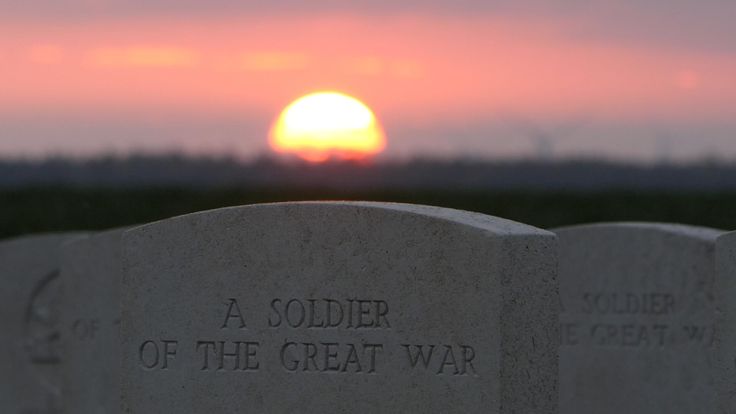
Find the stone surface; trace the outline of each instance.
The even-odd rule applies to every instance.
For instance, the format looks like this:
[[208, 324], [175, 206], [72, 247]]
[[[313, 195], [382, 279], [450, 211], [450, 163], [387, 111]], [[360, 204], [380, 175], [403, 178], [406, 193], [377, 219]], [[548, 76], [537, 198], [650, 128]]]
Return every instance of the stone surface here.
[[61, 295], [59, 272], [59, 249], [62, 244], [76, 238], [78, 234], [47, 234], [0, 241], [0, 279], [3, 286], [0, 290], [0, 323], [2, 335], [0, 358], [0, 412], [10, 414], [61, 413], [60, 371], [62, 363], [61, 352], [61, 341], [62, 335], [59, 318], [59, 303]]
[[622, 414], [692, 414], [715, 413], [715, 393], [711, 369], [715, 311], [713, 296], [715, 238], [722, 232], [716, 230], [676, 225], [641, 223], [615, 223], [573, 227], [556, 230], [560, 246], [561, 345], [560, 352], [560, 413], [565, 414]]
[[719, 311], [716, 323], [717, 373], [716, 377], [717, 389], [719, 393], [720, 409], [719, 413], [728, 414], [736, 414], [736, 231], [722, 236], [717, 240], [716, 257], [716, 303]]
[[120, 314], [120, 243], [123, 230], [111, 230], [75, 240], [62, 247], [61, 271], [64, 289], [62, 300], [62, 325], [64, 333], [64, 361], [62, 390], [66, 412], [104, 414], [120, 412], [119, 372], [120, 362], [119, 328]]
[[128, 231], [123, 239], [122, 356], [122, 400], [125, 413], [284, 413], [305, 412], [350, 413], [554, 413], [557, 409], [557, 368], [558, 310], [554, 235], [532, 227], [479, 214], [431, 207], [398, 204], [330, 202], [259, 205], [209, 211], [155, 223]]

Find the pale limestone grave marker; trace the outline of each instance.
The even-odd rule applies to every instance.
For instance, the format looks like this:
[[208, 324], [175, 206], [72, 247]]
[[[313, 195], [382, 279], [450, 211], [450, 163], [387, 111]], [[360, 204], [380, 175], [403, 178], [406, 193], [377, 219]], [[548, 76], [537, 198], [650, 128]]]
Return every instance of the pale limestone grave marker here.
[[0, 276], [3, 286], [0, 290], [0, 323], [2, 334], [0, 345], [0, 412], [12, 414], [49, 414], [62, 412], [63, 402], [60, 387], [60, 371], [63, 363], [62, 348], [63, 334], [59, 319], [61, 288], [59, 268], [59, 247], [80, 235], [66, 233], [30, 236], [11, 240], [0, 241]]
[[170, 219], [128, 231], [123, 237], [122, 359], [122, 397], [124, 413], [206, 413], [210, 412], [275, 413], [311, 412], [390, 413], [554, 413], [557, 409], [557, 365], [558, 311], [554, 234], [528, 226], [479, 214], [432, 207], [381, 203], [326, 202], [259, 205], [217, 210]]
[[715, 393], [712, 370], [712, 347], [714, 335], [715, 306], [713, 296], [715, 239], [721, 232], [717, 230], [677, 225], [642, 223], [610, 223], [556, 229], [560, 245], [561, 346], [560, 351], [560, 413], [565, 414], [678, 414], [715, 413]]
[[716, 334], [717, 362], [716, 382], [719, 395], [719, 413], [728, 414], [736, 414], [736, 232], [730, 232], [718, 238], [716, 252], [716, 301], [719, 312], [716, 323], [717, 330]]
[[62, 271], [64, 285], [62, 325], [66, 333], [64, 344], [64, 364], [62, 388], [67, 412], [105, 414], [120, 412], [120, 388], [119, 384], [120, 352], [119, 326], [120, 316], [120, 243], [123, 230], [117, 229], [95, 234], [71, 242], [62, 247]]

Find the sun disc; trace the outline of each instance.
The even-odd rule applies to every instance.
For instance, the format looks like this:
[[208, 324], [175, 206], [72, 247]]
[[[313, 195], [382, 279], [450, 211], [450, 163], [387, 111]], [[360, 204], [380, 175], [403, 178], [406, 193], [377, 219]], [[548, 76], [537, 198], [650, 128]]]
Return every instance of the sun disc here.
[[333, 158], [345, 160], [354, 160], [370, 158], [385, 149], [386, 141], [385, 135], [374, 114], [367, 106], [355, 98], [339, 92], [317, 92], [302, 97], [289, 104], [281, 113], [274, 124], [269, 135], [270, 145], [276, 152], [294, 154], [310, 162], [323, 162]]

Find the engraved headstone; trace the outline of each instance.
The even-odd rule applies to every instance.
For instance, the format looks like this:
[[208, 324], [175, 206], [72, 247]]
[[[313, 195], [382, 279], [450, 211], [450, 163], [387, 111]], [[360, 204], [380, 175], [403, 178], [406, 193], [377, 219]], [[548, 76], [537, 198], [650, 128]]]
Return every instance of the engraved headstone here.
[[557, 409], [557, 367], [558, 309], [554, 234], [536, 228], [479, 214], [424, 206], [379, 203], [318, 202], [246, 206], [205, 212], [171, 219], [130, 230], [123, 236], [122, 343], [122, 401], [124, 413], [201, 413], [218, 412], [269, 413], [319, 412], [332, 413], [554, 413]]
[[0, 344], [0, 412], [12, 414], [48, 414], [61, 412], [62, 404], [60, 388], [61, 350], [62, 335], [59, 317], [61, 291], [59, 267], [59, 249], [62, 244], [76, 238], [77, 234], [50, 234], [25, 237], [0, 242], [0, 278], [2, 285], [0, 292], [0, 330], [2, 337]]
[[713, 296], [715, 238], [722, 232], [710, 229], [676, 225], [645, 223], [613, 223], [578, 226], [556, 230], [560, 247], [559, 275], [561, 304], [560, 391], [560, 414], [690, 414], [715, 413], [715, 390], [713, 385], [712, 358], [715, 312]]
[[736, 232], [730, 232], [718, 238], [716, 250], [716, 281], [715, 285], [717, 310], [719, 310], [716, 322], [716, 337], [717, 361], [716, 382], [719, 395], [719, 413], [726, 414], [736, 414]]
[[123, 230], [110, 230], [73, 241], [62, 247], [61, 257], [64, 293], [62, 300], [62, 326], [65, 332], [64, 351], [64, 363], [62, 389], [66, 411], [70, 413], [88, 413], [101, 414], [118, 413], [120, 405], [119, 379], [120, 353], [119, 327], [120, 315], [120, 241]]

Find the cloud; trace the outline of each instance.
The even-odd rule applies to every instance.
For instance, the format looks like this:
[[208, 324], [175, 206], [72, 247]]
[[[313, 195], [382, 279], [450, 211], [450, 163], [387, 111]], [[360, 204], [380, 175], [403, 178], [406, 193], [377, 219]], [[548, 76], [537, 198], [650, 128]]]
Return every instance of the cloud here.
[[[626, 156], [645, 153], [655, 147], [661, 124], [689, 123], [673, 127], [678, 149], [691, 155], [712, 147], [736, 155], [734, 113], [736, 58], [736, 0], [609, 0], [538, 0], [516, 1], [468, 0], [347, 1], [343, 0], [259, 2], [235, 0], [25, 0], [0, 0], [0, 76], [11, 80], [0, 95], [0, 153], [51, 153], [55, 151], [156, 150], [181, 147], [195, 152], [240, 145], [240, 154], [259, 152], [271, 117], [297, 95], [319, 88], [340, 89], [365, 99], [390, 124], [390, 154], [417, 153], [426, 148], [437, 154], [533, 154], [535, 143], [523, 134], [475, 122], [506, 110], [533, 117], [589, 112], [610, 125], [586, 127], [585, 133], [555, 145], [559, 153], [604, 152]], [[99, 117], [136, 110], [151, 114], [163, 110], [179, 113], [153, 122], [141, 121], [141, 113], [111, 120]], [[62, 111], [71, 108], [85, 114], [80, 117], [39, 118], [39, 110]], [[196, 119], [214, 114], [231, 114], [233, 119]], [[26, 117], [13, 117], [27, 110]], [[246, 123], [239, 117], [253, 117]]]
[[277, 15], [290, 15], [305, 16], [334, 13], [392, 15], [405, 14], [414, 15], [461, 16], [473, 18], [556, 21], [569, 36], [593, 40], [638, 43], [657, 43], [664, 47], [695, 48], [736, 53], [736, 26], [732, 24], [736, 17], [736, 0], [678, 0], [656, 1], [628, 0], [410, 0], [403, 1], [385, 0], [360, 1], [328, 0], [309, 2], [301, 0], [260, 1], [224, 0], [138, 0], [0, 0], [0, 19], [7, 21], [35, 21], [72, 22], [135, 18], [139, 19], [180, 18], [203, 20], [214, 18], [248, 17], [253, 18]]
[[309, 19], [272, 17], [248, 23], [121, 21], [36, 30], [32, 27], [3, 28], [5, 36], [0, 36], [0, 50], [7, 50], [9, 59], [0, 69], [4, 78], [14, 79], [0, 94], [0, 112], [22, 108], [75, 107], [93, 111], [104, 108], [186, 108], [193, 111], [245, 112], [255, 108], [273, 112], [300, 94], [319, 89], [337, 89], [359, 96], [381, 112], [405, 119], [409, 117], [469, 118], [505, 110], [536, 113], [552, 113], [584, 110], [614, 118], [643, 117], [733, 118], [734, 112], [736, 57], [697, 51], [675, 51], [574, 41], [531, 25], [444, 18], [378, 19], [374, 17], [334, 16]]
[[268, 124], [263, 118], [216, 116], [198, 114], [148, 113], [144, 116], [137, 114], [105, 113], [73, 113], [61, 111], [60, 112], [0, 114], [0, 157], [21, 157], [40, 158], [56, 155], [76, 157], [91, 157], [108, 154], [155, 153], [168, 153], [175, 152], [204, 155], [256, 156], [266, 150], [266, 138]]
[[43, 44], [45, 45], [33, 45], [28, 51], [28, 57], [31, 62], [44, 65], [50, 65], [57, 64], [63, 61], [64, 57], [64, 48], [57, 45]]
[[233, 67], [247, 71], [264, 71], [268, 72], [289, 71], [294, 71], [306, 69], [310, 62], [310, 57], [303, 53], [293, 52], [259, 52], [245, 53], [237, 57]]
[[145, 46], [131, 46], [129, 47], [112, 47], [95, 49], [89, 52], [89, 61], [96, 65], [118, 67], [179, 67], [192, 66], [197, 64], [199, 60], [198, 54], [196, 51], [180, 47]]

